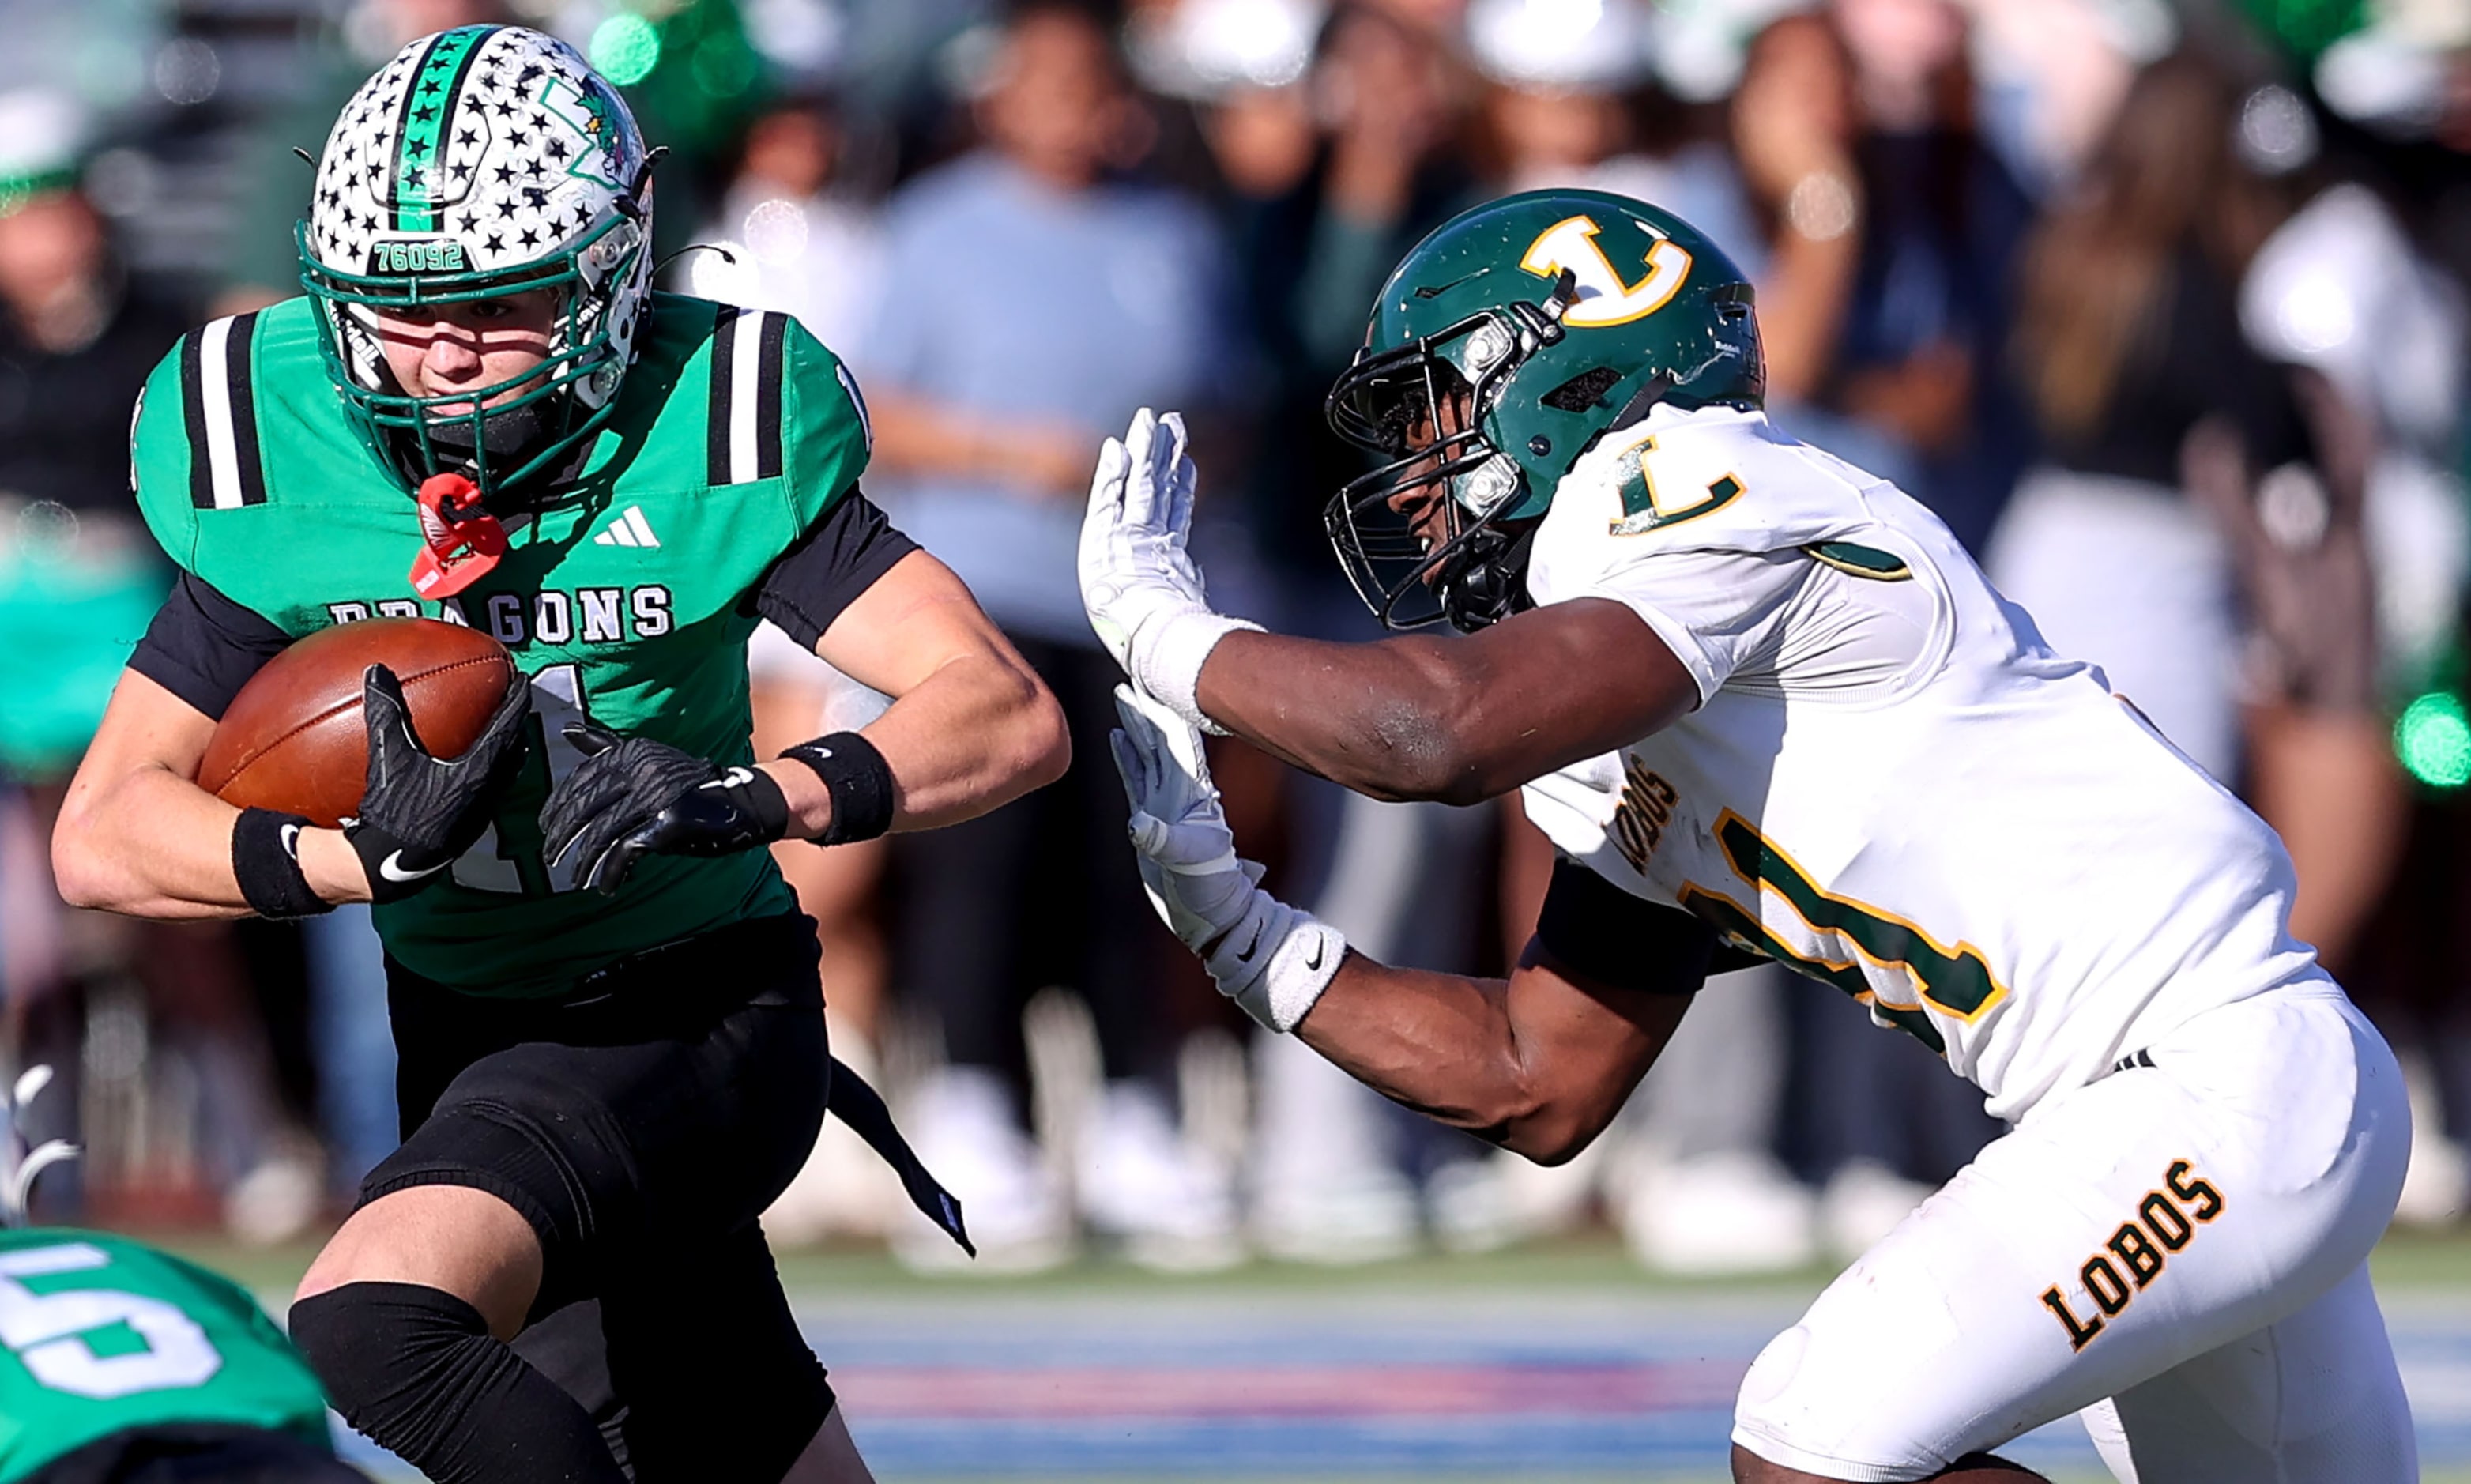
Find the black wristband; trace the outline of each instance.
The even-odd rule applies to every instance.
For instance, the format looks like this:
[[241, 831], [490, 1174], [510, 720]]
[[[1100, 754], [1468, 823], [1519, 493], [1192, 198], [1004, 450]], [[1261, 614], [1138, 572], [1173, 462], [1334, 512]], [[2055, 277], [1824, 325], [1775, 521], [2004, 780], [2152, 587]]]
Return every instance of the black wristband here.
[[889, 831], [895, 813], [895, 787], [889, 766], [871, 742], [856, 732], [839, 732], [788, 747], [779, 756], [803, 763], [825, 783], [833, 802], [833, 813], [825, 832], [814, 841], [824, 846], [877, 838]]
[[255, 808], [244, 809], [233, 830], [231, 856], [234, 876], [245, 899], [258, 915], [274, 920], [291, 920], [331, 911], [334, 905], [320, 898], [309, 884], [297, 858], [299, 832], [311, 825], [303, 816]]

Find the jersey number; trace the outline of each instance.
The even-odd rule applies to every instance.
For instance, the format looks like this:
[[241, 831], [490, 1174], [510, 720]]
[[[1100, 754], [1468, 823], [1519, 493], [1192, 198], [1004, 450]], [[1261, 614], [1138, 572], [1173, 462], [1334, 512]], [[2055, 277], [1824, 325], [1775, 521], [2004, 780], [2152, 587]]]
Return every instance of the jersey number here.
[[[1725, 810], [1714, 832], [1729, 863], [1743, 880], [1780, 896], [1812, 928], [1849, 946], [1851, 953], [1831, 956], [1824, 947], [1806, 954], [1785, 943], [1730, 897], [1685, 883], [1680, 903], [1728, 934], [1809, 977], [1834, 985], [1871, 1008], [1874, 1016], [1916, 1036], [1934, 1051], [1944, 1055], [1945, 1043], [1924, 1010], [1925, 1003], [1959, 1021], [1973, 1021], [2006, 995], [1978, 951], [1963, 943], [1951, 951], [1905, 920], [1862, 903], [1829, 893], [1740, 816]], [[1919, 992], [1919, 1003], [1898, 1004], [1881, 1001], [1857, 959], [1901, 970]]]
[[[51, 1390], [98, 1401], [201, 1384], [219, 1372], [224, 1361], [201, 1327], [174, 1305], [144, 1295], [108, 1288], [80, 1288], [37, 1294], [18, 1279], [107, 1268], [110, 1258], [89, 1243], [71, 1242], [0, 1254], [0, 1345], [12, 1352], [35, 1382]], [[105, 1354], [96, 1347], [102, 1333], [123, 1329], [143, 1346], [134, 1350], [116, 1343]]]
[[[535, 817], [510, 819], [501, 816], [452, 867], [453, 880], [465, 887], [500, 893], [540, 896], [576, 889], [574, 860], [553, 867], [542, 859], [543, 840]], [[568, 722], [589, 719], [578, 665], [571, 663], [549, 668], [530, 677], [532, 734], [518, 796], [542, 797], [571, 774], [584, 757], [563, 734]]]

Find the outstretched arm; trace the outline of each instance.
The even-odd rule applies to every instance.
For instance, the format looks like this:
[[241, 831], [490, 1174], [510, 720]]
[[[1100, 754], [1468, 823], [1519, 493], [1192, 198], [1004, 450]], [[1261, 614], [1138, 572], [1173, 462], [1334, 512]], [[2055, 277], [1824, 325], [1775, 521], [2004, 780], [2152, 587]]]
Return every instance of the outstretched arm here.
[[1115, 759], [1131, 803], [1130, 832], [1143, 883], [1169, 929], [1200, 956], [1217, 987], [1271, 1030], [1292, 1031], [1343, 1070], [1395, 1100], [1545, 1164], [1571, 1158], [1609, 1123], [1671, 1034], [1712, 961], [1714, 931], [1689, 915], [1629, 897], [1571, 861], [1558, 865], [1535, 939], [1507, 981], [1394, 968], [1349, 951], [1337, 931], [1259, 889], [1257, 868], [1237, 858], [1194, 730], [1157, 702], [1119, 687]]
[[1530, 610], [1466, 639], [1410, 636], [1371, 644], [1340, 644], [1272, 635], [1212, 610], [1186, 545], [1196, 478], [1177, 415], [1155, 418], [1144, 409], [1121, 444], [1111, 438], [1103, 447], [1080, 546], [1081, 583], [1094, 630], [1140, 687], [1188, 720], [1242, 736], [1286, 760], [1373, 797], [1474, 803], [1659, 729], [1697, 705], [1699, 695], [1688, 671], [1636, 612], [1609, 599], [1584, 599]]
[[1661, 640], [1628, 607], [1606, 599], [1584, 599], [1528, 611], [1463, 639], [1411, 635], [1370, 644], [1330, 643], [1246, 630], [1230, 632], [1208, 651], [1195, 691], [1199, 708], [1211, 720], [1298, 766], [1372, 797], [1468, 804], [1491, 798], [1575, 762], [1612, 750], [1671, 723], [1698, 703], [1693, 680]]

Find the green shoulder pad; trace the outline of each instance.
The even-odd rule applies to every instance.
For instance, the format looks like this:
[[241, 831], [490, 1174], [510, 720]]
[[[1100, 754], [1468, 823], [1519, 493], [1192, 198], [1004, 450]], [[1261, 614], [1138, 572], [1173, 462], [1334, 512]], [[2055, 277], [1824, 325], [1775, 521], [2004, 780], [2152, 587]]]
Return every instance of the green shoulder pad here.
[[144, 520], [166, 555], [182, 569], [194, 568], [197, 534], [196, 509], [189, 492], [192, 459], [184, 423], [185, 410], [180, 366], [194, 331], [164, 356], [142, 386], [130, 427], [130, 483]]
[[[756, 448], [760, 472], [781, 474], [794, 527], [804, 531], [856, 485], [875, 444], [864, 400], [858, 395], [858, 377], [793, 316], [741, 311], [736, 324], [725, 308], [714, 337], [714, 386], [720, 388], [728, 339], [755, 345], [765, 356], [754, 380], [763, 430], [776, 430], [777, 445]], [[738, 327], [756, 318], [754, 332]]]
[[804, 530], [856, 483], [867, 460], [871, 438], [853, 378], [841, 362], [788, 313], [714, 304], [706, 362], [706, 479], [713, 487], [780, 479], [796, 528]]
[[846, 364], [792, 318], [786, 338], [788, 472], [793, 513], [803, 530], [858, 484], [871, 456], [873, 433], [856, 377]]
[[269, 496], [258, 412], [257, 335], [259, 311], [210, 321], [185, 335], [148, 378], [132, 428], [132, 485], [145, 519], [168, 555], [184, 568], [194, 568], [200, 512], [264, 506]]

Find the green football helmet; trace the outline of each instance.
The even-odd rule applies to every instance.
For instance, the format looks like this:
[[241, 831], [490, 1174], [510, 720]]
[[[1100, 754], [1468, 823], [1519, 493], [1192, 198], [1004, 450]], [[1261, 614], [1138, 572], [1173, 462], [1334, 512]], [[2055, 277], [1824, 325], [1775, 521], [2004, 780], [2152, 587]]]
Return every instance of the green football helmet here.
[[1529, 541], [1561, 479], [1601, 434], [1639, 421], [1654, 405], [1762, 407], [1765, 376], [1750, 282], [1709, 238], [1659, 207], [1610, 193], [1572, 189], [1520, 193], [1468, 210], [1438, 228], [1410, 251], [1381, 290], [1362, 351], [1330, 390], [1326, 412], [1336, 434], [1386, 460], [1332, 496], [1324, 512], [1330, 542], [1358, 592], [1388, 628], [1413, 628], [1445, 619], [1470, 632], [1525, 607], [1524, 572]]

